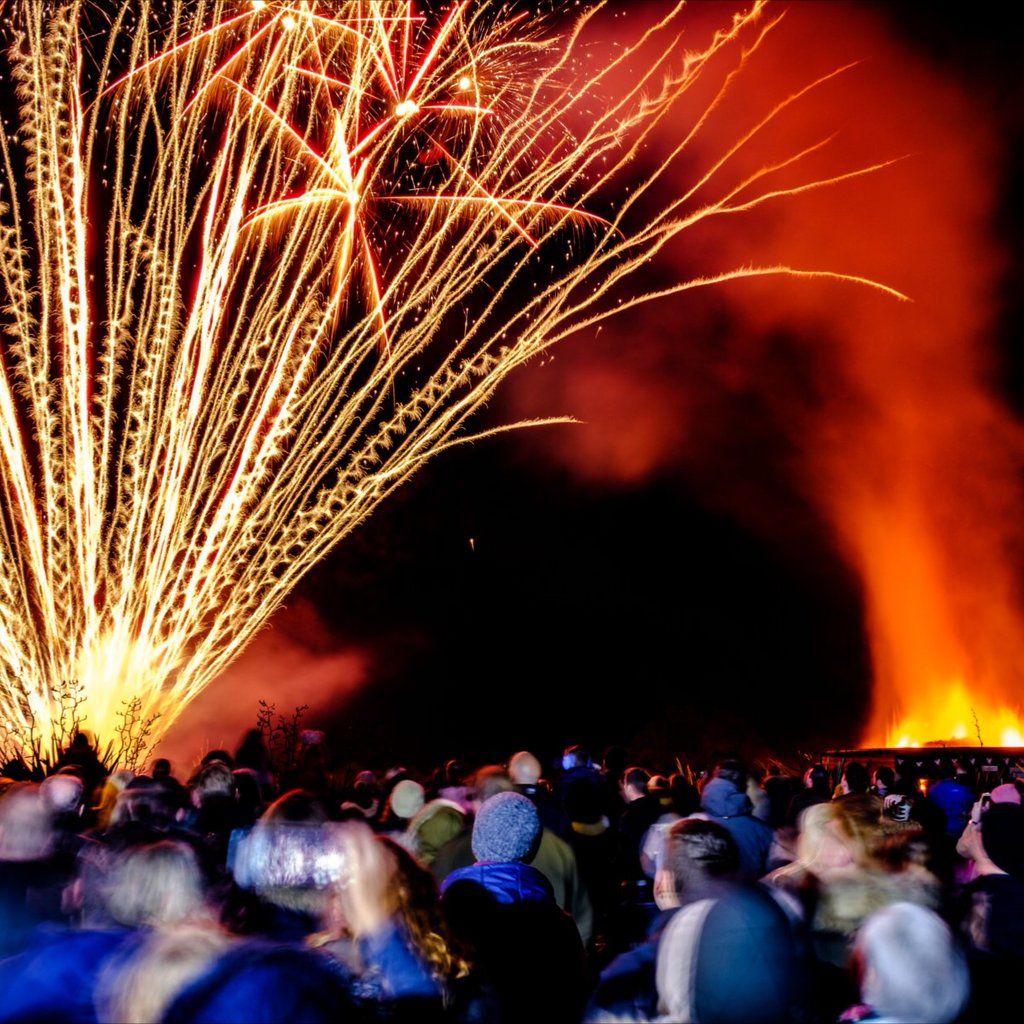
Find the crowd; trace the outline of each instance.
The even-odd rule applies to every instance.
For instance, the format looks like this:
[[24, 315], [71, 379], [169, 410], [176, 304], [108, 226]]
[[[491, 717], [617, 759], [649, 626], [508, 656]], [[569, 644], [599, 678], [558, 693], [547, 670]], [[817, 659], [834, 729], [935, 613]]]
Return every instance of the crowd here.
[[0, 783], [0, 1021], [260, 1022], [487, 1021], [908, 1022], [993, 1021], [1015, 1005], [1024, 952], [1024, 783], [1012, 768], [975, 779], [968, 766], [945, 760], [938, 780], [902, 779], [890, 765], [847, 762], [839, 773], [814, 764], [801, 775], [774, 763], [761, 772], [723, 755], [699, 773], [652, 774], [611, 748], [599, 766], [578, 746], [547, 768], [529, 751], [472, 772], [452, 761], [428, 777], [405, 770], [343, 772], [331, 766], [319, 736], [309, 733], [291, 770], [277, 773], [257, 730], [233, 753], [211, 750], [183, 784], [165, 759], [138, 773], [105, 770], [86, 736], [78, 736], [46, 777], [38, 780], [20, 762], [6, 765]]

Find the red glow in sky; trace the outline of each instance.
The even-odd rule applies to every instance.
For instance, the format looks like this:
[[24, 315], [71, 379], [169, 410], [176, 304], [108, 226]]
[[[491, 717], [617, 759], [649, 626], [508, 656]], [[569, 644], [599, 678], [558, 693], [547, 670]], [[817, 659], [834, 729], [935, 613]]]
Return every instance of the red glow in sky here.
[[744, 402], [754, 395], [788, 451], [789, 474], [777, 487], [795, 487], [812, 502], [862, 582], [874, 676], [873, 709], [866, 739], [875, 743], [976, 737], [974, 714], [985, 743], [1019, 742], [1016, 697], [1024, 654], [1024, 620], [1015, 571], [1024, 507], [1020, 486], [1022, 428], [993, 389], [999, 286], [1008, 264], [995, 232], [1002, 157], [997, 123], [966, 88], [895, 38], [876, 13], [849, 4], [796, 4], [753, 60], [678, 172], [682, 187], [773, 103], [836, 67], [861, 62], [805, 97], [729, 164], [722, 186], [836, 132], [835, 138], [801, 165], [778, 172], [780, 189], [815, 175], [828, 176], [886, 159], [904, 158], [884, 171], [718, 221], [687, 235], [661, 268], [668, 276], [713, 273], [741, 264], [783, 263], [866, 275], [891, 284], [914, 298], [906, 305], [849, 285], [796, 281], [744, 282], [642, 309], [596, 339], [578, 338], [545, 367], [533, 367], [513, 383], [509, 402], [520, 416], [572, 412], [586, 425], [534, 436], [524, 443], [591, 483], [627, 487], [681, 466], [704, 488], [707, 497], [756, 524], [775, 499], [750, 491], [740, 466], [721, 455], [759, 425], [743, 419]]

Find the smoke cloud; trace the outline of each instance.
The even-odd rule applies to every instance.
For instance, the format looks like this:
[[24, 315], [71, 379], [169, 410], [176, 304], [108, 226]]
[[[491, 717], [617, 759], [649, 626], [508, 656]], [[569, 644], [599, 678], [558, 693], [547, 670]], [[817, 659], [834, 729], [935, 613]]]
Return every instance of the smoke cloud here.
[[[850, 61], [861, 62], [800, 99], [731, 160], [707, 189], [722, 193], [760, 168], [836, 133], [831, 143], [769, 179], [778, 190], [897, 157], [893, 166], [820, 190], [787, 197], [689, 231], [654, 273], [673, 277], [711, 274], [740, 265], [780, 264], [864, 275], [904, 291], [913, 301], [903, 304], [856, 285], [780, 278], [743, 281], [644, 307], [609, 325], [600, 337], [574, 340], [546, 365], [532, 367], [512, 384], [508, 402], [517, 416], [572, 413], [586, 425], [525, 439], [535, 456], [554, 458], [587, 482], [626, 487], [683, 467], [713, 501], [761, 526], [775, 503], [770, 489], [796, 488], [815, 505], [837, 548], [862, 581], [873, 666], [873, 710], [865, 738], [876, 743], [982, 737], [987, 744], [1019, 741], [1016, 699], [1024, 657], [1022, 604], [1013, 569], [1022, 551], [1022, 429], [997, 392], [996, 337], [1007, 258], [994, 231], [1002, 165], [997, 124], [967, 89], [895, 39], [876, 15], [850, 5], [802, 4], [791, 7], [679, 166], [677, 187], [687, 186], [775, 102]], [[769, 434], [779, 473], [765, 490], [760, 435]]]

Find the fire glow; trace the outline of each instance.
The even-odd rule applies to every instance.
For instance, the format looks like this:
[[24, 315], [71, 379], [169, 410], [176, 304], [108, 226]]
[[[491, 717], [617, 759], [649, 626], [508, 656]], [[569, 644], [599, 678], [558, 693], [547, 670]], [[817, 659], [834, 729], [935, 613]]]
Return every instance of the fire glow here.
[[[897, 161], [881, 172], [841, 185], [842, 196], [809, 192], [778, 206], [764, 206], [744, 222], [748, 235], [722, 223], [702, 226], [699, 242], [711, 259], [732, 263], [756, 237], [758, 249], [785, 263], [837, 258], [908, 293], [914, 302], [897, 305], [856, 290], [813, 284], [770, 289], [747, 282], [727, 294], [728, 339], [701, 355], [678, 357], [678, 324], [724, 314], [691, 300], [649, 309], [628, 325], [610, 324], [599, 351], [570, 350], [515, 391], [517, 414], [532, 415], [549, 406], [570, 407], [587, 425], [533, 450], [563, 462], [581, 479], [627, 488], [682, 467], [709, 505], [723, 507], [758, 533], [801, 547], [782, 504], [743, 460], [744, 403], [754, 399], [785, 442], [790, 480], [773, 482], [784, 499], [789, 486], [809, 505], [833, 557], [849, 566], [862, 602], [871, 696], [862, 734], [854, 721], [836, 723], [845, 740], [873, 746], [948, 742], [1012, 746], [1023, 742], [1024, 595], [1019, 581], [1024, 542], [1021, 425], [994, 387], [1001, 292], [1012, 269], [996, 232], [1003, 149], [998, 122], [966, 87], [894, 36], [886, 21], [850, 5], [795, 4], [780, 29], [788, 45], [749, 65], [730, 99], [706, 124], [701, 156], [711, 162], [737, 123], [771, 97], [798, 92], [809, 77], [848, 67], [786, 111], [786, 145], [803, 150], [836, 129], [835, 111], [849, 112], [839, 135], [813, 157], [820, 173], [890, 157]], [[730, 167], [738, 180], [774, 161], [775, 135], [733, 156]], [[679, 247], [669, 255], [684, 269], [692, 256]], [[798, 374], [779, 355], [796, 353]], [[793, 343], [783, 350], [774, 341], [782, 333]], [[697, 12], [710, 21], [710, 4]]]
[[[671, 294], [741, 279], [828, 281], [867, 286], [894, 306], [899, 290], [819, 263], [751, 265], [748, 251], [730, 268], [657, 286], [636, 283], [655, 255], [693, 225], [875, 171], [868, 162], [776, 190], [768, 177], [807, 155], [794, 149], [713, 195], [720, 170], [753, 136], [734, 135], [695, 184], [640, 202], [675, 169], [699, 125], [667, 118], [677, 99], [706, 82], [713, 107], [777, 25], [757, 1], [693, 52], [680, 33], [681, 4], [663, 8], [604, 64], [585, 59], [585, 30], [600, 8], [586, 9], [566, 31], [545, 35], [497, 3], [455, 3], [432, 19], [411, 3], [295, 4], [122, 0], [107, 32], [88, 38], [86, 0], [22, 0], [10, 5], [8, 62], [18, 87], [18, 130], [0, 136], [0, 337], [0, 748], [17, 752], [57, 746], [79, 724], [108, 735], [138, 724], [154, 744], [195, 696], [231, 664], [309, 568], [428, 460], [452, 447], [549, 418], [468, 433], [472, 419], [510, 372], [569, 336]], [[644, 139], [663, 121], [676, 139], [631, 192], [619, 184]], [[611, 76], [643, 55], [642, 69], [608, 97]], [[757, 129], [769, 127], [797, 97], [776, 104]], [[562, 126], [583, 112], [585, 122], [575, 134]]]

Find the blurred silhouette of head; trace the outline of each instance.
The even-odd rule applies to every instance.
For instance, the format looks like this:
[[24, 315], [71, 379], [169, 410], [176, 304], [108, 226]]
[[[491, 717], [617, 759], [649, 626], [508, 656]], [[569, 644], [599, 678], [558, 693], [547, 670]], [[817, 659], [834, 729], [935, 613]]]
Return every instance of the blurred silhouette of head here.
[[542, 768], [539, 760], [531, 753], [527, 751], [520, 751], [511, 758], [509, 764], [509, 774], [513, 783], [517, 785], [536, 785], [540, 780], [542, 773]]

